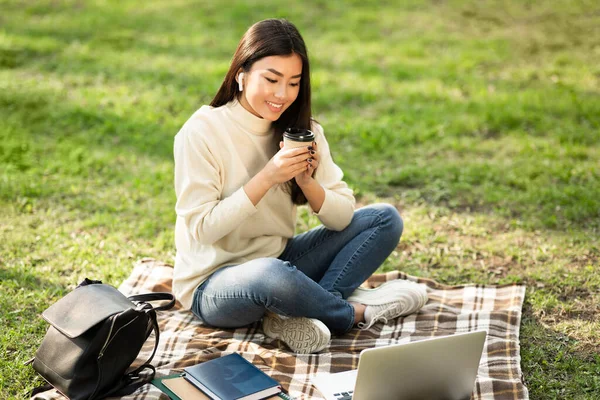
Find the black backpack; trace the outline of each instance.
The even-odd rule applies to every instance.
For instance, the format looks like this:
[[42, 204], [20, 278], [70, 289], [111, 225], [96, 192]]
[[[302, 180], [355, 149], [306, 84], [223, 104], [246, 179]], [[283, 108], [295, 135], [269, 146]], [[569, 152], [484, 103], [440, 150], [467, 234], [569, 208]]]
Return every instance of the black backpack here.
[[[150, 363], [156, 352], [159, 340], [159, 329], [156, 317], [156, 310], [164, 310], [172, 308], [176, 300], [171, 293], [153, 293], [127, 297], [113, 287], [86, 278], [78, 287], [47, 309], [42, 315], [50, 326], [33, 360], [33, 368], [56, 389], [71, 400], [88, 399], [99, 399], [109, 396], [129, 394], [143, 384], [153, 379], [155, 369]], [[152, 354], [147, 361], [132, 371], [127, 371], [138, 355], [143, 345], [153, 330], [155, 334], [155, 345]], [[155, 308], [147, 302], [156, 300], [169, 300], [168, 304]], [[143, 377], [138, 376], [147, 368], [151, 372]], [[34, 394], [51, 387], [42, 387], [34, 390]]]

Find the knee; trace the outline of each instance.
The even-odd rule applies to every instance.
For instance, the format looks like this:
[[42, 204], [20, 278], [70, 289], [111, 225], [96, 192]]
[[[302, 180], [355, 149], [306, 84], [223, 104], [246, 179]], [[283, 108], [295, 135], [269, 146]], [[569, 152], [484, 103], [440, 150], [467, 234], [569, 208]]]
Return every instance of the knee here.
[[383, 203], [379, 203], [371, 206], [376, 209], [381, 218], [381, 228], [386, 230], [386, 234], [397, 243], [400, 239], [403, 232], [403, 221], [397, 209], [393, 206], [389, 204]]
[[255, 292], [263, 295], [272, 296], [275, 298], [281, 298], [282, 294], [288, 296], [296, 291], [297, 285], [294, 284], [294, 274], [300, 272], [291, 263], [274, 258], [260, 258], [249, 263], [248, 267], [249, 273], [246, 278], [248, 282]]

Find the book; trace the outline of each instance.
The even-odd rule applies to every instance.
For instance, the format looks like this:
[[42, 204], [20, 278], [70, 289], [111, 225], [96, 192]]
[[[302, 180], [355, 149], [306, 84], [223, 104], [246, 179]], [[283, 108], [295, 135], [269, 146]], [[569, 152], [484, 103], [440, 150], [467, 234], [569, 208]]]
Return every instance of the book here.
[[177, 396], [180, 400], [210, 400], [210, 398], [193, 385], [182, 376], [181, 377], [164, 381], [163, 382], [164, 386]]
[[161, 377], [156, 377], [152, 379], [151, 384], [158, 388], [164, 393], [168, 395], [171, 400], [182, 400], [181, 397], [176, 394], [164, 385], [167, 381], [179, 378], [183, 380], [181, 372], [177, 374], [169, 375]]
[[199, 389], [211, 399], [216, 400], [260, 400], [279, 393], [283, 390], [278, 382], [236, 353], [228, 355], [189, 367], [184, 368], [184, 378]]
[[153, 379], [151, 383], [163, 392], [168, 395], [171, 400], [209, 400], [211, 399], [186, 380], [183, 377], [182, 373], [175, 374]]
[[[182, 373], [180, 373], [153, 379], [151, 383], [163, 392], [168, 395], [171, 400], [204, 400], [211, 399], [184, 378]], [[282, 391], [276, 395], [270, 396], [265, 400], [277, 400], [281, 399], [288, 400], [293, 400], [291, 397]]]

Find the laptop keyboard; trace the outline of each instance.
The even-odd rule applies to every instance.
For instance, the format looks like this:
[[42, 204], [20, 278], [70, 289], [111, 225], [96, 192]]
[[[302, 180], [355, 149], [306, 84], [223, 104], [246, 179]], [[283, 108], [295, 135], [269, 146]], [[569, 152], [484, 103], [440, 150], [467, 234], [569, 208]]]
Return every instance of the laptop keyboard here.
[[337, 393], [335, 393], [334, 396], [336, 396], [336, 400], [351, 400], [352, 398], [353, 391], [351, 390], [352, 391]]

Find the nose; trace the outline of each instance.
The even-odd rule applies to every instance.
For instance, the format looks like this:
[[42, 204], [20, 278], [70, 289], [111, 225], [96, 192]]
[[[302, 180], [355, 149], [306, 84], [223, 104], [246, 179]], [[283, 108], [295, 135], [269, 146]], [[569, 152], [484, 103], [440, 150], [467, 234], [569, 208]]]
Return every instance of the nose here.
[[286, 95], [286, 89], [287, 85], [283, 84], [282, 85], [278, 85], [274, 95], [277, 99], [282, 101], [285, 99]]

